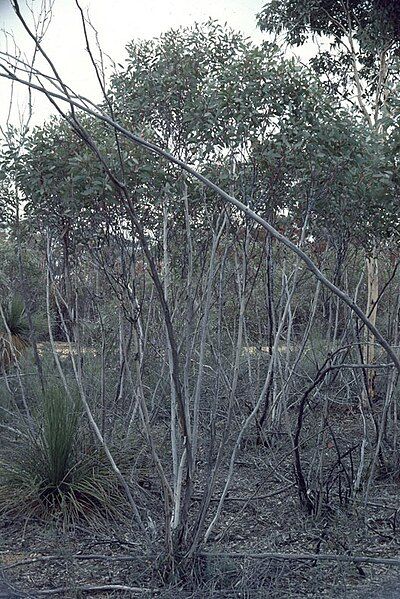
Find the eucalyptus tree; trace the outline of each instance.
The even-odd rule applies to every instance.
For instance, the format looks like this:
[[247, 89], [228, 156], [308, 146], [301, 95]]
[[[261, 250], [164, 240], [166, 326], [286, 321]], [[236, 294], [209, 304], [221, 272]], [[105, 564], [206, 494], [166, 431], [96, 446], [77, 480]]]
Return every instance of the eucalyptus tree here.
[[[364, 215], [362, 222], [366, 230], [363, 241], [366, 247], [373, 245], [374, 230], [378, 239], [398, 235], [398, 206], [397, 157], [390, 141], [395, 129], [399, 94], [397, 81], [398, 77], [400, 46], [399, 27], [400, 19], [396, 0], [356, 0], [327, 2], [323, 0], [312, 1], [288, 0], [281, 2], [270, 0], [259, 15], [259, 24], [262, 30], [281, 34], [287, 44], [297, 47], [311, 40], [315, 41], [314, 53], [309, 62], [321, 82], [332, 94], [332, 103], [350, 108], [349, 119], [353, 119], [355, 127], [368, 127], [363, 138], [363, 146], [351, 156], [347, 166], [349, 173], [358, 168], [366, 173], [355, 186], [359, 193], [359, 203]], [[339, 154], [337, 145], [335, 155]]]
[[[233, 222], [236, 233], [251, 218], [298, 255], [323, 284], [339, 296], [368, 325], [365, 316], [353, 301], [329, 282], [302, 250], [282, 235], [252, 208], [279, 219], [299, 194], [310, 195], [317, 184], [320, 193], [331, 184], [330, 160], [323, 157], [316, 165], [325, 174], [308, 182], [309, 159], [329, 131], [329, 110], [322, 119], [318, 114], [324, 93], [315, 81], [292, 61], [285, 61], [273, 46], [258, 48], [245, 40], [214, 25], [164, 36], [159, 42], [132, 46], [128, 72], [115, 77], [110, 91], [105, 90], [105, 104], [97, 108], [76, 97], [61, 83], [57, 92], [44, 90], [54, 101], [65, 101], [72, 111], [61, 114], [77, 136], [73, 136], [61, 125], [35, 133], [28, 149], [24, 177], [31, 212], [62, 236], [67, 223], [82, 257], [82, 247], [105, 237], [102, 230], [111, 222], [130, 223], [129, 235], [119, 237], [128, 262], [135, 238], [151, 276], [140, 279], [144, 287], [153, 285], [147, 312], [137, 309], [136, 271], [127, 269], [120, 280], [125, 292], [118, 297], [130, 303], [132, 327], [121, 342], [121, 357], [132, 400], [129, 422], [140, 422], [158, 477], [164, 511], [163, 531], [171, 561], [195, 554], [217, 525], [233, 475], [237, 454], [246, 431], [258, 413], [272, 377], [272, 359], [261, 391], [246, 415], [235, 412], [238, 369], [247, 301], [252, 291], [248, 256], [249, 230], [245, 231], [244, 243], [233, 246], [232, 259], [237, 295], [237, 326], [233, 337], [234, 359], [227, 364], [214, 348], [219, 348], [218, 326], [224, 305], [226, 256], [230, 247], [225, 240], [228, 218]], [[185, 265], [186, 291], [196, 293], [194, 333], [183, 338], [191, 343], [185, 355], [178, 328], [183, 303], [171, 276], [170, 260], [172, 219], [177, 215], [190, 257], [195, 229], [197, 234], [198, 272]], [[160, 379], [166, 378], [171, 420], [168, 459], [161, 459], [151, 411], [157, 401], [160, 384], [146, 385], [146, 366], [156, 356]], [[224, 434], [217, 435], [215, 423], [200, 410], [207, 354], [215, 358], [218, 382], [213, 390], [212, 416], [217, 415]], [[288, 314], [294, 290], [285, 282], [282, 293], [282, 308], [272, 348], [275, 354]], [[79, 364], [72, 363], [86, 411], [99, 442], [108, 449], [87, 401]], [[311, 125], [313, 115], [322, 122], [318, 135], [307, 147], [307, 127], [303, 135], [304, 106]], [[223, 464], [227, 466], [217, 508], [212, 511], [211, 500]], [[208, 186], [208, 192], [176, 175], [176, 165]], [[196, 373], [192, 387], [181, 382], [191, 367], [191, 356], [195, 356]], [[207, 204], [212, 191], [233, 207], [226, 214], [221, 202]], [[48, 292], [52, 281], [51, 243], [47, 242]], [[206, 470], [199, 448], [205, 439], [210, 441]], [[306, 200], [296, 205], [304, 223], [310, 211]], [[397, 357], [373, 325], [369, 325], [395, 362]], [[127, 493], [137, 521], [145, 529], [128, 485]], [[217, 410], [223, 388], [228, 396], [228, 410]], [[205, 231], [203, 214], [207, 219], [209, 244], [199, 244]], [[125, 264], [122, 258], [119, 266], [106, 264], [110, 277]], [[265, 187], [274, 190], [272, 207], [266, 202]], [[207, 178], [214, 175], [219, 185], [228, 184], [230, 195]], [[217, 324], [216, 345], [210, 327], [213, 314]], [[132, 329], [137, 337], [134, 354], [130, 353]], [[151, 141], [129, 133], [133, 127]], [[97, 124], [83, 118], [81, 112], [91, 114]], [[217, 250], [225, 243], [228, 249], [221, 257]], [[194, 491], [204, 492], [199, 506]], [[342, 136], [349, 121], [337, 127]], [[128, 149], [128, 141], [134, 141], [139, 148]], [[336, 149], [342, 144], [340, 135], [333, 144]], [[210, 423], [210, 438], [202, 436]], [[114, 471], [119, 474], [113, 458], [109, 456]], [[147, 334], [155, 329], [158, 340]], [[191, 319], [189, 308], [183, 318]], [[177, 201], [183, 192], [184, 202]], [[196, 170], [183, 161], [196, 165]]]
[[[399, 30], [400, 18], [397, 0], [357, 0], [328, 2], [324, 0], [285, 0], [281, 2], [270, 0], [259, 15], [259, 25], [264, 31], [279, 33], [290, 46], [300, 46], [309, 40], [315, 40], [315, 55], [310, 59], [310, 64], [325, 83], [331, 93], [353, 108], [369, 132], [370, 150], [367, 154], [366, 175], [359, 183], [359, 204], [362, 211], [368, 208], [363, 220], [371, 234], [365, 239], [367, 279], [367, 311], [370, 315], [371, 322], [376, 323], [378, 297], [378, 250], [381, 239], [399, 238], [398, 184], [397, 177], [397, 157], [391, 153], [389, 139], [397, 118], [395, 106], [398, 101], [397, 79], [399, 70], [400, 41]], [[375, 354], [373, 341], [367, 332], [364, 357], [367, 362], [373, 362]], [[348, 167], [350, 171], [365, 161], [365, 154], [354, 156]], [[372, 370], [368, 375], [370, 393], [374, 393], [373, 379], [375, 375]], [[354, 223], [359, 221], [357, 211]]]

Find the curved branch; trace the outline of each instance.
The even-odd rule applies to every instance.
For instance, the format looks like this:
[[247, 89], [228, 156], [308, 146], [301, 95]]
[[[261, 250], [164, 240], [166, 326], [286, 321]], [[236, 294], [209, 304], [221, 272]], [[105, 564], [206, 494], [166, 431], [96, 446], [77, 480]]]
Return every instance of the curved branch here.
[[106, 123], [138, 146], [142, 147], [174, 164], [215, 192], [228, 203], [235, 206], [248, 217], [259, 224], [266, 230], [278, 241], [284, 245], [299, 257], [320, 282], [345, 303], [358, 317], [379, 343], [393, 362], [398, 372], [400, 373], [400, 359], [390, 345], [372, 322], [368, 318], [359, 306], [349, 296], [330, 281], [318, 268], [303, 250], [279, 232], [268, 222], [236, 198], [226, 192], [216, 184], [180, 159], [153, 143], [148, 141], [124, 128], [110, 117], [102, 112], [90, 109], [68, 96], [66, 97], [59, 93], [49, 91], [45, 88], [31, 82], [21, 79], [2, 65], [0, 65], [5, 73], [0, 76], [17, 82], [27, 86], [55, 99], [68, 103], [71, 107], [76, 108]]

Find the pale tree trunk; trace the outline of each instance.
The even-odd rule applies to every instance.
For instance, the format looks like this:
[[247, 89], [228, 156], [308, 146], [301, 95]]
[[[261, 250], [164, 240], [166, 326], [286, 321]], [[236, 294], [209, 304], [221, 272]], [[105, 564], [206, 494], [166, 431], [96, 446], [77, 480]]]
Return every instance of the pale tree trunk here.
[[[387, 80], [390, 67], [388, 52], [389, 48], [382, 49], [379, 56], [379, 69], [377, 77], [372, 110], [369, 110], [364, 100], [365, 89], [362, 85], [359, 69], [360, 67], [357, 54], [357, 50], [355, 46], [350, 13], [348, 13], [348, 28], [347, 35], [352, 61], [353, 72], [357, 93], [358, 103], [370, 129], [384, 135], [383, 127], [380, 120], [383, 109], [387, 106], [388, 92]], [[367, 306], [366, 313], [372, 325], [376, 325], [379, 273], [376, 242], [374, 243], [372, 254], [366, 257], [367, 283]], [[372, 369], [367, 369], [365, 375], [365, 391], [362, 399], [365, 404], [374, 399], [376, 371]], [[375, 355], [374, 337], [368, 329], [365, 329], [365, 344], [362, 352], [364, 361], [368, 364], [373, 363]]]

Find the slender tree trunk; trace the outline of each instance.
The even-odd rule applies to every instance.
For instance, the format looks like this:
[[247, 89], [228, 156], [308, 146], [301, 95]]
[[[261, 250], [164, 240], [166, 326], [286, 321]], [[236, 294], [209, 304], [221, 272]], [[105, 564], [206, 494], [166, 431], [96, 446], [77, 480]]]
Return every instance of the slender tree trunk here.
[[[379, 267], [376, 247], [374, 247], [372, 255], [366, 258], [367, 286], [367, 302], [366, 313], [371, 323], [376, 327], [377, 313], [377, 304], [379, 292]], [[370, 330], [366, 330], [365, 335], [365, 342], [363, 356], [365, 363], [369, 364], [373, 364], [376, 356], [375, 339]], [[376, 392], [375, 388], [376, 372], [373, 368], [366, 371], [366, 389], [364, 399], [365, 404], [369, 398], [372, 401], [375, 397]]]

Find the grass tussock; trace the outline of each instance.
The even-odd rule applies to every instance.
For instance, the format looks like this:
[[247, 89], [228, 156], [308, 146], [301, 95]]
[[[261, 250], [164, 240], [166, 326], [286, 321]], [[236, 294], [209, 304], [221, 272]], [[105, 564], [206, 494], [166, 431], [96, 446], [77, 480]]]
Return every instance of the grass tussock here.
[[86, 444], [79, 438], [80, 418], [78, 403], [57, 386], [48, 389], [43, 399], [40, 413], [35, 417], [36, 434], [23, 434], [14, 445], [4, 450], [0, 456], [0, 515], [16, 516], [21, 515], [51, 519], [61, 519], [63, 523], [70, 524], [81, 519], [91, 520], [98, 517], [109, 517], [114, 515], [121, 503], [121, 494], [115, 481], [99, 451]]

